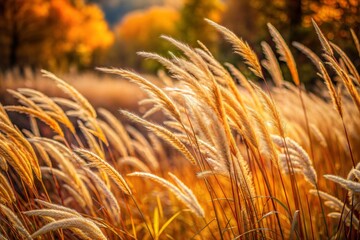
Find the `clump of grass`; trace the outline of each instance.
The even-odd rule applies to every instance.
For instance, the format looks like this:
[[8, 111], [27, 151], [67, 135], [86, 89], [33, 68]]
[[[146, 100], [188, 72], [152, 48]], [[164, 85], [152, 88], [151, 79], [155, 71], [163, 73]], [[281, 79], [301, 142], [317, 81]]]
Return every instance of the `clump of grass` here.
[[[219, 63], [203, 43], [194, 48], [169, 37], [162, 38], [178, 48], [184, 54], [163, 56], [153, 53], [138, 53], [144, 57], [160, 62], [168, 70], [158, 75], [163, 82], [162, 88], [145, 77], [127, 70], [98, 68], [102, 71], [121, 76], [140, 86], [149, 96], [140, 103], [149, 107], [142, 116], [123, 110], [119, 114], [131, 121], [131, 126], [119, 121], [116, 114], [103, 108], [96, 110], [82, 94], [68, 83], [49, 72], [41, 72], [70, 98], [52, 97], [27, 87], [9, 91], [21, 105], [0, 106], [0, 208], [2, 225], [0, 237], [29, 239], [38, 237], [66, 239], [75, 237], [83, 239], [158, 239], [162, 236], [185, 239], [196, 238], [210, 239], [269, 238], [282, 239], [305, 238], [351, 238], [358, 236], [359, 220], [360, 141], [359, 112], [359, 95], [358, 91], [359, 75], [354, 63], [337, 45], [328, 41], [314, 21], [314, 26], [324, 52], [322, 57], [315, 55], [313, 51], [300, 43], [292, 43], [295, 47], [308, 56], [318, 69], [319, 80], [324, 82], [318, 96], [302, 88], [294, 58], [289, 47], [273, 25], [268, 26], [281, 60], [288, 66], [294, 84], [285, 81], [277, 58], [269, 44], [262, 42], [265, 60], [261, 61], [247, 43], [227, 29], [211, 21], [206, 20], [229, 40], [237, 54], [241, 55], [252, 72], [262, 81], [266, 81], [266, 89], [262, 88], [233, 65]], [[7, 112], [26, 113], [30, 128], [20, 130], [16, 125], [16, 118]], [[162, 122], [154, 122], [146, 119], [160, 110], [164, 115]], [[359, 48], [358, 39], [352, 30], [355, 45]], [[260, 63], [271, 75], [267, 79]], [[331, 66], [335, 75], [326, 68]]]

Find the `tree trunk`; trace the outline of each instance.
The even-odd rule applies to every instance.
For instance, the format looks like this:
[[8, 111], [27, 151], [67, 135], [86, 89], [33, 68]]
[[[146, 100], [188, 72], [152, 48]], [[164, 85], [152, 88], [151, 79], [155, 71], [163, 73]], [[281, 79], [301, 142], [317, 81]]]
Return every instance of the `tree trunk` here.
[[18, 63], [18, 58], [19, 38], [17, 19], [17, 3], [16, 1], [12, 4], [11, 13], [11, 26], [12, 24], [11, 32], [11, 36], [9, 50], [9, 64], [11, 68], [14, 68]]
[[[17, 65], [17, 53], [19, 45], [19, 40], [17, 31], [15, 26], [12, 32], [11, 39], [10, 47], [9, 60], [10, 67], [13, 68]], [[16, 27], [16, 24], [14, 24], [15, 25]]]
[[296, 35], [302, 22], [302, 0], [291, 0], [287, 1], [287, 12], [289, 24], [290, 34], [290, 41], [293, 41], [297, 39], [297, 37]]

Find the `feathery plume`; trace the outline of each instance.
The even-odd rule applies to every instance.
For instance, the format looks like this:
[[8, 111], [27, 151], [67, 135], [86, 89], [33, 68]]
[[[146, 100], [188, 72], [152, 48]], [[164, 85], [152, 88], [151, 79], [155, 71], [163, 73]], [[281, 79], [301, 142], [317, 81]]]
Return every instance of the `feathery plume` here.
[[355, 33], [356, 32], [352, 29], [350, 29], [351, 34], [355, 44], [357, 50], [360, 57], [360, 45], [359, 40]]
[[323, 48], [324, 52], [330, 56], [334, 56], [333, 50], [332, 49], [328, 41], [320, 29], [317, 24], [314, 20], [315, 19], [311, 19], [316, 32]]
[[142, 124], [147, 128], [152, 131], [158, 136], [166, 141], [173, 146], [182, 153], [183, 153], [186, 158], [193, 164], [195, 165], [196, 164], [196, 160], [190, 152], [186, 147], [175, 135], [165, 128], [149, 122], [137, 116], [136, 115], [126, 111], [121, 111], [122, 114], [127, 117], [131, 120]]
[[108, 174], [110, 178], [112, 178], [119, 188], [125, 193], [129, 195], [133, 194], [130, 188], [125, 180], [119, 172], [112, 166], [104, 160], [94, 153], [84, 149], [77, 148], [74, 151], [84, 158], [92, 163], [91, 165], [103, 170]]
[[41, 70], [41, 72], [44, 76], [49, 78], [53, 80], [57, 83], [57, 86], [73, 99], [73, 100], [81, 106], [90, 117], [95, 118], [97, 117], [96, 112], [92, 106], [84, 96], [79, 93], [76, 89], [69, 84], [59, 78], [53, 74], [45, 70]]
[[261, 62], [262, 64], [267, 70], [270, 74], [272, 78], [272, 79], [277, 87], [281, 87], [283, 84], [283, 78], [281, 70], [279, 64], [275, 55], [271, 48], [267, 42], [263, 41], [261, 44], [266, 60], [264, 60]]
[[275, 42], [277, 50], [281, 57], [280, 60], [285, 61], [289, 69], [293, 80], [296, 85], [299, 86], [300, 82], [298, 73], [295, 61], [291, 52], [289, 48], [282, 37], [278, 31], [272, 24], [268, 23], [267, 25], [272, 36], [274, 42]]
[[249, 68], [254, 74], [260, 78], [264, 79], [261, 68], [258, 58], [255, 53], [250, 47], [247, 42], [243, 41], [243, 40], [238, 38], [235, 34], [228, 29], [208, 19], [204, 19], [217, 30], [224, 35], [225, 38], [232, 44], [234, 49], [236, 53], [240, 55], [244, 58], [246, 62], [245, 62], [249, 67]]
[[67, 218], [52, 222], [44, 226], [31, 235], [31, 237], [35, 238], [46, 233], [50, 231], [54, 231], [58, 229], [68, 229], [75, 228], [80, 230], [88, 237], [95, 240], [105, 240], [107, 239], [102, 232], [98, 226], [93, 222], [85, 218], [81, 217], [73, 217], [71, 218]]
[[308, 57], [318, 70], [319, 71], [321, 71], [319, 63], [320, 61], [321, 63], [321, 59], [310, 49], [304, 45], [300, 43], [295, 41], [296, 42], [292, 42], [292, 45], [300, 51], [305, 55]]
[[135, 172], [127, 175], [130, 176], [137, 176], [150, 179], [161, 184], [174, 193], [177, 198], [181, 201], [193, 212], [198, 216], [203, 218], [205, 215], [204, 211], [200, 205], [190, 189], [185, 185], [174, 175], [170, 175], [176, 182], [179, 186], [180, 183], [180, 189], [173, 184], [166, 180], [155, 175], [150, 173], [139, 172]]
[[0, 204], [0, 210], [9, 220], [13, 226], [21, 236], [25, 239], [31, 240], [32, 238], [27, 230], [23, 224], [13, 211], [4, 205], [2, 204]]

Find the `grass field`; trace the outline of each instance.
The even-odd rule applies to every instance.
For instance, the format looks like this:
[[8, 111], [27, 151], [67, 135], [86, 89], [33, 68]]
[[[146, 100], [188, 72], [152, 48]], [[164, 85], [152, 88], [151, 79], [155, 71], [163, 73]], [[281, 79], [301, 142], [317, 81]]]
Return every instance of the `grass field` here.
[[[5, 239], [197, 239], [355, 239], [359, 236], [360, 148], [360, 97], [358, 91], [360, 77], [354, 64], [341, 49], [327, 40], [314, 22], [314, 28], [324, 53], [320, 58], [299, 43], [294, 45], [309, 57], [318, 73], [319, 85], [315, 93], [309, 92], [301, 85], [302, 73], [297, 71], [296, 63], [287, 44], [274, 27], [269, 24], [269, 31], [274, 41], [277, 53], [266, 43], [262, 43], [264, 58], [261, 62], [251, 48], [242, 40], [225, 28], [209, 21], [232, 45], [235, 53], [240, 55], [253, 74], [253, 78], [246, 78], [235, 66], [219, 63], [203, 44], [194, 49], [169, 37], [164, 37], [184, 54], [167, 58], [151, 53], [138, 53], [143, 57], [158, 61], [166, 68], [167, 72], [156, 77], [139, 75], [129, 70], [110, 68], [98, 68], [102, 75], [64, 76], [60, 78], [45, 70], [32, 81], [18, 81], [9, 75], [1, 84], [3, 104], [0, 108], [0, 200], [1, 222], [0, 237]], [[291, 79], [284, 79], [277, 56], [290, 72]], [[353, 34], [355, 45], [360, 50], [359, 40]], [[26, 116], [26, 123], [19, 123], [20, 116]], [[5, 94], [5, 89], [14, 89]]]

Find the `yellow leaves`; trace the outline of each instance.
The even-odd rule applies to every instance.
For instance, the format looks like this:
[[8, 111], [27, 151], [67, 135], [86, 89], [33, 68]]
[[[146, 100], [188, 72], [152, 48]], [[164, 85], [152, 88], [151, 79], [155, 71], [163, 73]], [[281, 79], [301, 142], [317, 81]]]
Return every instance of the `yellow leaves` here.
[[[91, 51], [97, 48], [102, 48], [109, 47], [113, 43], [114, 39], [113, 35], [110, 31], [107, 24], [104, 19], [104, 15], [98, 6], [94, 5], [88, 5], [82, 9], [82, 22], [81, 26], [77, 28], [77, 32], [79, 32], [82, 40], [82, 44], [88, 47]], [[95, 33], [97, 34], [90, 34]]]
[[311, 24], [311, 18], [313, 18], [316, 22], [320, 23], [327, 22], [340, 21], [344, 21], [342, 20], [341, 20], [344, 14], [344, 9], [346, 9], [355, 8], [359, 6], [359, 4], [358, 0], [325, 0], [319, 4], [320, 3], [315, 1], [313, 2], [309, 2], [309, 10], [311, 10], [314, 14], [311, 16], [305, 16], [304, 20], [305, 24], [306, 25], [310, 26]]
[[[51, 6], [54, 16], [57, 20], [60, 28], [66, 30], [65, 35], [67, 42], [66, 48], [77, 49], [80, 45], [83, 52], [90, 52], [98, 48], [102, 48], [110, 46], [113, 42], [113, 36], [107, 25], [103, 13], [99, 7], [93, 4], [91, 5], [84, 5], [78, 8], [74, 6], [67, 0], [61, 0], [57, 1], [53, 1]], [[89, 34], [91, 33], [97, 33], [95, 34]]]
[[45, 2], [40, 4], [37, 3], [37, 7], [35, 8], [33, 8], [33, 13], [38, 17], [44, 17], [48, 16], [49, 12], [49, 3]]
[[[172, 215], [160, 228], [160, 224], [161, 218], [164, 218], [161, 215], [160, 209], [157, 207], [155, 207], [153, 215], [153, 223], [152, 230], [154, 237], [156, 240], [160, 239], [160, 236], [169, 225], [174, 220], [183, 212], [181, 211], [179, 211]], [[160, 205], [159, 207], [161, 207]]]
[[158, 37], [162, 34], [166, 34], [170, 35], [175, 32], [175, 23], [179, 18], [179, 13], [175, 10], [171, 8], [164, 7], [160, 7], [156, 6], [143, 11], [134, 11], [126, 15], [120, 23], [116, 27], [116, 33], [123, 42], [130, 45], [144, 49], [147, 49], [151, 46], [156, 42], [158, 42]]
[[[85, 0], [79, 0], [75, 1], [67, 0], [58, 0], [54, 1], [40, 0], [23, 1], [7, 0], [3, 8], [4, 14], [0, 14], [0, 28], [7, 26], [0, 37], [1, 42], [5, 41], [2, 48], [7, 49], [11, 49], [11, 44], [15, 44], [17, 54], [17, 58], [13, 64], [41, 66], [49, 68], [51, 66], [55, 68], [61, 65], [64, 67], [71, 63], [86, 64], [90, 62], [92, 55], [95, 50], [109, 47], [114, 42], [114, 37], [108, 26], [102, 11], [96, 4], [87, 4]], [[6, 60], [10, 57], [10, 53], [0, 54], [0, 56]], [[16, 39], [12, 39], [12, 32], [15, 32]], [[16, 13], [13, 13], [13, 8], [18, 9]]]
[[213, 10], [209, 12], [208, 18], [215, 22], [220, 22], [224, 13], [225, 9], [225, 4], [221, 1], [215, 1], [214, 4], [215, 6]]

